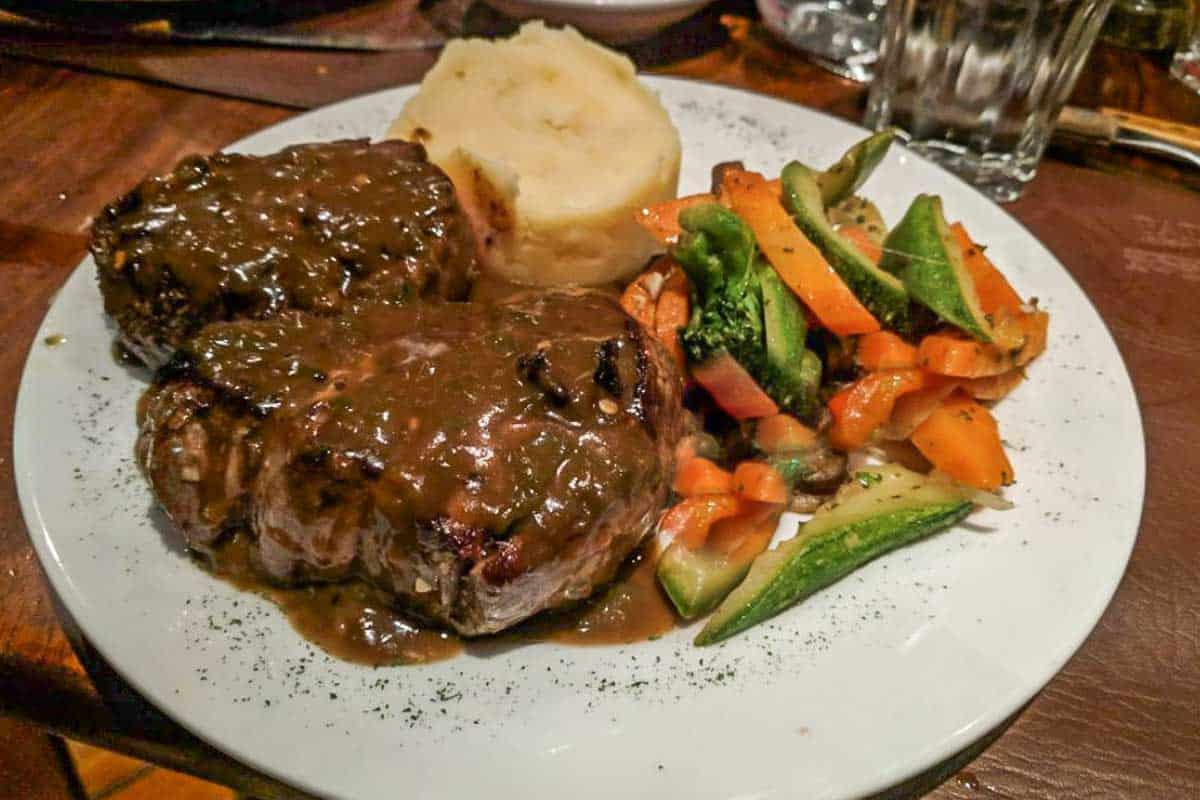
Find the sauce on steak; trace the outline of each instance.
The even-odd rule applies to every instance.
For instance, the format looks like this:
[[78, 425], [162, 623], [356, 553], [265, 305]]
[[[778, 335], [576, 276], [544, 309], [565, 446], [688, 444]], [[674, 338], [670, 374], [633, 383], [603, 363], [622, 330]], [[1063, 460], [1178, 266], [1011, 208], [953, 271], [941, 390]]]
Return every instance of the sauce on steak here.
[[286, 312], [268, 321], [212, 324], [190, 341], [144, 397], [138, 455], [160, 501], [194, 549], [215, 554], [233, 530], [249, 537], [254, 571], [278, 585], [363, 579], [389, 594], [403, 609], [470, 635], [494, 633], [548, 609], [573, 605], [609, 581], [652, 529], [669, 490], [675, 445], [682, 431], [681, 377], [675, 364], [609, 297], [596, 292], [521, 293], [495, 305], [438, 303], [371, 307], [337, 318]]
[[253, 563], [253, 544], [248, 535], [234, 533], [202, 555], [202, 564], [212, 573], [242, 589], [266, 596], [280, 609], [298, 633], [328, 653], [346, 661], [373, 666], [427, 663], [452, 657], [465, 650], [483, 655], [517, 644], [551, 641], [575, 645], [632, 644], [660, 636], [674, 628], [679, 618], [657, 582], [655, 558], [639, 552], [625, 562], [612, 583], [578, 606], [542, 613], [493, 637], [466, 640], [448, 630], [424, 624], [399, 608], [390, 593], [362, 579], [298, 586], [279, 586], [264, 579]]
[[148, 179], [104, 209], [93, 225], [91, 245], [106, 309], [120, 328], [122, 344], [148, 365], [160, 366], [185, 339], [209, 322], [237, 319], [266, 319], [290, 308], [335, 315], [367, 302], [397, 303], [415, 297], [466, 298], [475, 270], [473, 239], [447, 176], [426, 159], [422, 146], [400, 141], [352, 140], [290, 147], [265, 157], [223, 153], [186, 158], [168, 175]]

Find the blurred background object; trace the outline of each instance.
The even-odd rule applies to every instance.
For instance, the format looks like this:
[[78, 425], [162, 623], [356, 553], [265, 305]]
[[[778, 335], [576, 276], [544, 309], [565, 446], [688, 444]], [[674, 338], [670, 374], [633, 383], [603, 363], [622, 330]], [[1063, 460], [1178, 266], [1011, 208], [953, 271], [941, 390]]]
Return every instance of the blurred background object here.
[[656, 33], [694, 14], [714, 0], [484, 0], [487, 4], [515, 20], [541, 19], [555, 25], [568, 24], [599, 40], [612, 44], [622, 44], [644, 40]]
[[768, 29], [830, 71], [855, 81], [866, 82], [872, 79], [878, 55], [886, 0], [757, 0], [758, 9]]
[[1187, 43], [1192, 27], [1194, 0], [1115, 0], [1100, 35], [1106, 43], [1125, 48], [1166, 54], [1167, 58], [1179, 47]]
[[1110, 146], [1116, 145], [1163, 156], [1200, 168], [1200, 127], [1108, 108], [1093, 111], [1071, 106], [1062, 108], [1058, 122], [1058, 132], [1082, 137], [1090, 141]]
[[1194, 4], [1191, 28], [1188, 38], [1179, 45], [1173, 57], [1170, 73], [1194, 91], [1200, 93], [1200, 0], [1193, 0]]
[[411, 30], [417, 3], [394, 2], [389, 24], [354, 27], [314, 25], [314, 21], [327, 20], [330, 15], [369, 9], [381, 5], [363, 0], [234, 0], [226, 3], [191, 0], [50, 0], [41, 3], [26, 0], [0, 0], [0, 26], [35, 36], [66, 35], [109, 42], [164, 41], [241, 44], [272, 47], [361, 51], [417, 50], [442, 46], [444, 37], [431, 31]]
[[[395, 30], [317, 30], [307, 23], [314, 19], [357, 10], [376, 10], [387, 3], [369, 0], [232, 0], [225, 2], [193, 0], [0, 0], [0, 23], [31, 25], [98, 37], [150, 38], [351, 50], [392, 50], [441, 45], [442, 39], [428, 36], [396, 36]], [[689, 17], [714, 0], [486, 0], [487, 5], [515, 20], [539, 18], [554, 24], [569, 24], [595, 38], [612, 43], [626, 43], [646, 39], [661, 30]], [[426, 11], [446, 3], [434, 0], [419, 3], [394, 0], [393, 5]]]
[[1001, 203], [1017, 199], [1032, 177], [1108, 10], [1110, 0], [890, 0], [879, 61], [867, 106], [864, 124], [877, 130], [895, 126], [902, 130], [910, 148], [950, 168]]
[[[298, 108], [310, 108], [420, 78], [432, 63], [442, 42], [457, 36], [502, 36], [515, 32], [519, 22], [479, 0], [289, 0], [0, 0], [0, 55]], [[850, 120], [862, 120], [868, 85], [844, 77], [845, 67], [791, 45], [786, 37], [788, 7], [780, 0], [718, 0], [649, 37], [619, 45], [642, 70], [662, 70], [765, 92], [829, 110]], [[1083, 109], [1112, 108], [1170, 120], [1200, 120], [1200, 95], [1170, 74], [1170, 51], [1147, 51], [1115, 46], [1100, 40], [1093, 49], [1072, 94], [1071, 104]], [[1131, 169], [1169, 177], [1170, 182], [1200, 188], [1200, 171], [1132, 147], [1123, 135], [1115, 139], [1056, 136], [1051, 146], [1058, 157], [1104, 170]], [[797, 19], [818, 18], [831, 8], [845, 21], [853, 18], [853, 5], [822, 2], [800, 8]], [[874, 57], [863, 36], [849, 46], [864, 77]], [[848, 44], [836, 26], [808, 21], [831, 38], [817, 47], [831, 48]], [[872, 0], [859, 18], [883, 26], [877, 10], [886, 0]], [[1177, 54], [1175, 73], [1185, 78], [1191, 62], [1185, 46]]]

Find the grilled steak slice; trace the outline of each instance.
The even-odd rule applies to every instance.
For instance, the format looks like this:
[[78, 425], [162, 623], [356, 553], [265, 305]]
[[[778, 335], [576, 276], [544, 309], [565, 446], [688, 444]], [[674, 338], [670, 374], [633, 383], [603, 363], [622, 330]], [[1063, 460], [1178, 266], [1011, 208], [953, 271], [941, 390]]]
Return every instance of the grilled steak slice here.
[[185, 346], [143, 398], [138, 456], [159, 500], [194, 550], [213, 552], [225, 532], [238, 527], [252, 538], [256, 565], [267, 579], [285, 584], [363, 577], [394, 594], [401, 607], [470, 635], [496, 632], [542, 611], [585, 598], [605, 582], [651, 530], [667, 495], [683, 419], [680, 375], [673, 361], [608, 296], [586, 292], [534, 292], [494, 305], [441, 303], [369, 308], [336, 319], [289, 312], [268, 321], [212, 324]]
[[244, 318], [263, 319], [290, 308], [337, 314], [366, 299], [392, 303], [423, 294], [459, 300], [466, 297], [474, 271], [473, 241], [448, 177], [426, 159], [423, 147], [405, 142], [353, 140], [291, 147], [267, 157], [223, 154], [186, 158], [169, 175], [147, 179], [128, 194], [106, 207], [93, 224], [91, 247], [107, 312], [116, 320], [124, 344], [150, 366], [160, 366], [185, 339], [209, 322]]

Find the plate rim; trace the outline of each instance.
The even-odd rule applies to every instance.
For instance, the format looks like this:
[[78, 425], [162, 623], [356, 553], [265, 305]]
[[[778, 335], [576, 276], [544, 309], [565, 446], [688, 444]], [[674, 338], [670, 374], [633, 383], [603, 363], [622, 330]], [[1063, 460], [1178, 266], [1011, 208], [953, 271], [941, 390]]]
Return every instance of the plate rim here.
[[[1124, 580], [1133, 551], [1139, 540], [1144, 517], [1148, 460], [1144, 421], [1137, 387], [1116, 337], [1092, 300], [1070, 270], [1018, 218], [957, 175], [905, 148], [907, 156], [934, 168], [953, 183], [985, 199], [1020, 229], [1024, 237], [1056, 264], [1100, 323], [1100, 329], [1115, 353], [1132, 406], [1141, 458], [1136, 460], [1136, 524], [1110, 586], [1103, 593], [1103, 598], [1078, 637], [1068, 637], [1047, 660], [1054, 668], [1034, 670], [1038, 676], [992, 701], [990, 710], [924, 749], [904, 767], [886, 766], [865, 794], [882, 792], [921, 774], [967, 749], [1016, 714], [1054, 679], [1094, 632]], [[37, 343], [45, 334], [46, 319], [64, 286], [90, 261], [87, 254], [55, 290], [27, 350], [14, 407], [12, 452], [13, 470], [21, 516], [43, 572], [62, 609], [105, 662], [148, 703], [190, 733], [232, 759], [285, 784], [320, 796], [322, 789], [241, 754], [229, 753], [216, 735], [211, 735], [187, 719], [175, 716], [144, 685], [110, 657], [107, 647], [89, 636], [86, 628], [78, 622], [87, 601], [62, 563], [33, 486], [32, 468], [24, 455], [35, 442], [29, 407], [32, 381], [30, 367]], [[638, 78], [654, 91], [660, 83], [703, 86], [708, 90], [746, 95], [791, 106], [867, 134], [869, 129], [825, 111], [751, 89], [699, 79], [638, 73]], [[419, 84], [409, 83], [362, 94], [310, 110], [256, 130], [219, 149], [233, 151], [246, 140], [302, 119], [324, 115], [342, 106], [416, 88]]]

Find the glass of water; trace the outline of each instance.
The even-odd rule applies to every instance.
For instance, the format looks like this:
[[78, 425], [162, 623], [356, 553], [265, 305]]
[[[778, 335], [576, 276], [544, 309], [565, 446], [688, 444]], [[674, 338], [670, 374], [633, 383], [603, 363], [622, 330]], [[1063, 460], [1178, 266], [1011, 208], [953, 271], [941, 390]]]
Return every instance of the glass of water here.
[[1181, 81], [1194, 91], [1200, 93], [1200, 0], [1197, 0], [1194, 5], [1191, 23], [1191, 35], [1189, 39], [1181, 43], [1174, 54], [1170, 70], [1172, 75]]
[[897, 126], [911, 148], [956, 172], [1002, 203], [1017, 198], [1033, 177], [1051, 133], [1113, 0], [889, 0], [879, 62], [868, 102], [865, 124], [876, 129]]
[[871, 81], [878, 54], [886, 0], [757, 0], [757, 6], [768, 29], [809, 56], [824, 68], [849, 79], [861, 82]]

